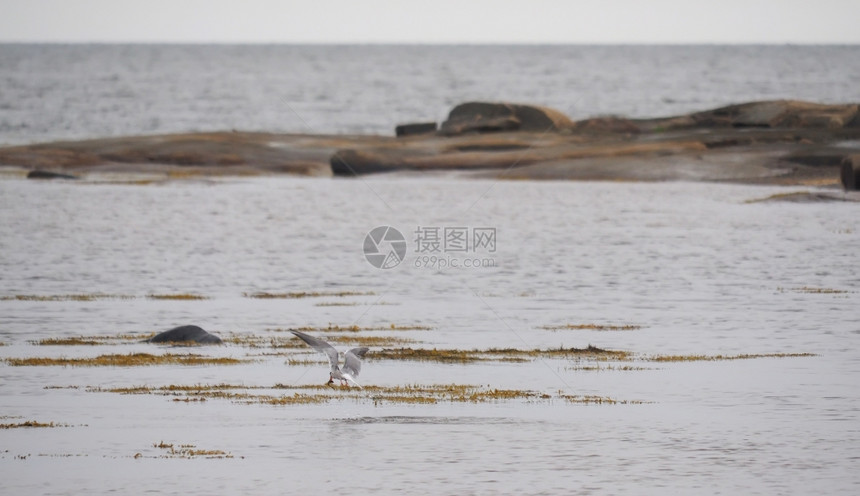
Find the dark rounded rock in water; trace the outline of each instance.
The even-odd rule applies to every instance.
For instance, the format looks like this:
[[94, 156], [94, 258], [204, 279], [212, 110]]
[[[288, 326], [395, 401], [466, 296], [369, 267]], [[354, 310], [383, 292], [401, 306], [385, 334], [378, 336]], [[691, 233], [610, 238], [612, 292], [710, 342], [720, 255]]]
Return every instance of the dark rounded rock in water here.
[[425, 123], [415, 123], [403, 124], [396, 126], [395, 133], [397, 137], [401, 137], [418, 135], [435, 133], [437, 130], [437, 122], [427, 122]]
[[75, 180], [79, 178], [72, 175], [48, 171], [42, 170], [31, 170], [27, 175], [27, 179], [62, 179]]
[[145, 341], [152, 343], [171, 343], [178, 342], [204, 344], [222, 344], [222, 340], [217, 336], [211, 334], [199, 327], [194, 325], [181, 326], [161, 333]]
[[860, 154], [843, 157], [841, 165], [841, 181], [845, 190], [854, 191], [860, 190]]

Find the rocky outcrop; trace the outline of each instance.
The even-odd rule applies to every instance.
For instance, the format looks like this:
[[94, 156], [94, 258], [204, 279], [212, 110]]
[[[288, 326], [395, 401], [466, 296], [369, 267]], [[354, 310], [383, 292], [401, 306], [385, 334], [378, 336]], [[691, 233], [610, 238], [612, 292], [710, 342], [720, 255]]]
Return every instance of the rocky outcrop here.
[[524, 179], [665, 181], [669, 180], [714, 181], [778, 184], [839, 185], [841, 175], [846, 188], [856, 187], [856, 158], [860, 153], [860, 121], [857, 104], [829, 105], [792, 101], [774, 101], [740, 104], [681, 116], [653, 119], [628, 119], [621, 117], [599, 117], [573, 122], [553, 109], [517, 104], [472, 102], [455, 107], [439, 132], [429, 132], [435, 124], [425, 123], [405, 132], [427, 130], [406, 137], [355, 135], [332, 136], [259, 133], [206, 133], [133, 137], [0, 148], [0, 165], [70, 174], [86, 173], [91, 180], [99, 171], [165, 173], [167, 178], [200, 175], [242, 175], [279, 173], [346, 176], [397, 171], [456, 171], [458, 175]]
[[[732, 181], [779, 184], [803, 183], [818, 184], [837, 184], [843, 157], [860, 152], [860, 128], [854, 126], [858, 105], [827, 105], [794, 101], [771, 101], [735, 105], [687, 115], [657, 119], [628, 119], [621, 117], [599, 117], [573, 122], [545, 113], [537, 119], [514, 104], [467, 103], [454, 108], [437, 136], [429, 136], [407, 146], [376, 146], [342, 149], [335, 153], [331, 163], [334, 175], [346, 175], [398, 171], [456, 170], [483, 177], [534, 179], [623, 180], [642, 181], [688, 180], [695, 181]], [[523, 122], [531, 122], [529, 130], [523, 129]]]
[[447, 136], [459, 135], [467, 133], [478, 133], [508, 131], [549, 132], [572, 128], [574, 124], [566, 115], [554, 109], [538, 106], [507, 103], [469, 102], [455, 106], [449, 114], [448, 119], [441, 124], [440, 133]]
[[61, 171], [65, 174], [80, 172], [124, 172], [132, 170], [140, 172], [163, 172], [167, 174], [196, 175], [290, 173], [300, 175], [330, 175], [329, 160], [331, 154], [345, 142], [339, 136], [280, 135], [261, 133], [221, 132], [111, 138], [70, 142], [62, 142], [0, 148], [0, 165], [18, 166], [33, 170]]
[[833, 105], [791, 100], [775, 100], [737, 104], [683, 116], [672, 117], [663, 119], [646, 119], [640, 121], [640, 125], [652, 129], [656, 128], [669, 129], [700, 128], [761, 128], [826, 129], [838, 129], [858, 126], [858, 104], [845, 104]]
[[[508, 171], [546, 162], [568, 161], [599, 158], [608, 160], [634, 156], [653, 159], [660, 156], [682, 153], [700, 153], [707, 150], [702, 143], [690, 140], [660, 143], [617, 142], [586, 144], [559, 137], [542, 139], [542, 133], [531, 133], [525, 136], [517, 133], [518, 140], [511, 139], [507, 147], [498, 142], [492, 145], [485, 142], [472, 143], [465, 137], [461, 137], [458, 144], [445, 144], [445, 138], [437, 138], [435, 152], [430, 152], [406, 147], [353, 149], [340, 150], [333, 155], [331, 164], [334, 175], [356, 175], [372, 173], [403, 171], [468, 171], [487, 170]], [[519, 146], [514, 143], [526, 143]]]

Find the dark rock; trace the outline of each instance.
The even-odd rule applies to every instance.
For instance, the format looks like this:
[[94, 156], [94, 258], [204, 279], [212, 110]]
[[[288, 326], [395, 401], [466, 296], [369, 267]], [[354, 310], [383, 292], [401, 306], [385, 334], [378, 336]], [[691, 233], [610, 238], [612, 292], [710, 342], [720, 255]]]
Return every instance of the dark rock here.
[[482, 116], [475, 119], [467, 119], [449, 120], [444, 122], [441, 129], [442, 134], [450, 136], [470, 133], [482, 133], [512, 131], [516, 131], [520, 130], [521, 123], [516, 117], [510, 116], [498, 116], [492, 117]]
[[386, 172], [398, 169], [398, 164], [393, 161], [389, 156], [371, 151], [364, 151], [347, 149], [345, 150], [339, 150], [333, 154], [330, 160], [331, 169], [334, 175], [348, 176], [371, 173]]
[[841, 181], [845, 190], [860, 191], [860, 154], [843, 157], [841, 165]]
[[58, 179], [75, 180], [79, 178], [72, 175], [48, 171], [42, 170], [31, 170], [27, 175], [27, 179]]
[[538, 132], [558, 131], [571, 128], [575, 125], [568, 117], [556, 110], [538, 106], [504, 103], [468, 102], [457, 106], [450, 112], [448, 118], [442, 125], [440, 131], [447, 136], [475, 132], [521, 131]]
[[435, 133], [437, 129], [437, 122], [428, 122], [426, 123], [415, 123], [403, 124], [396, 126], [395, 131], [397, 137], [401, 137], [425, 134]]
[[222, 344], [222, 340], [219, 337], [209, 333], [197, 326], [192, 325], [181, 326], [161, 333], [145, 341], [151, 343], [185, 343], [208, 344]]

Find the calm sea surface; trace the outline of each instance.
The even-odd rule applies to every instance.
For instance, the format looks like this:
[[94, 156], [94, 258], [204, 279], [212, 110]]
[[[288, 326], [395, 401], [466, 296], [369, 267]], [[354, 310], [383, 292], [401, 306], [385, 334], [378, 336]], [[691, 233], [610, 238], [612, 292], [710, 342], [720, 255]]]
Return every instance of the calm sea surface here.
[[606, 114], [645, 117], [667, 116], [752, 100], [789, 98], [828, 102], [860, 102], [860, 46], [280, 46], [0, 45], [0, 144], [198, 130], [254, 130], [296, 132], [392, 134], [396, 123], [441, 120], [454, 105], [471, 100], [501, 100], [548, 105], [577, 118]]
[[[321, 384], [327, 377], [324, 363], [287, 364], [287, 357], [309, 357], [234, 344], [191, 352], [257, 360], [234, 366], [72, 367], [0, 367], [1, 422], [53, 421], [68, 427], [0, 430], [0, 485], [7, 494], [159, 491], [173, 494], [338, 491], [421, 494], [646, 494], [651, 493], [856, 494], [860, 486], [857, 451], [860, 446], [860, 361], [858, 205], [745, 203], [782, 190], [773, 188], [677, 183], [652, 184], [505, 182], [396, 178], [353, 180], [279, 178], [139, 185], [0, 181], [0, 267], [2, 295], [110, 294], [130, 298], [89, 301], [0, 301], [0, 357], [93, 357], [101, 354], [187, 352], [134, 343], [96, 346], [37, 346], [43, 338], [146, 333], [192, 322], [221, 335], [284, 336], [271, 330], [295, 327], [421, 325], [433, 330], [363, 333], [411, 339], [410, 347], [456, 349], [598, 347], [631, 351], [637, 359], [619, 364], [546, 358], [522, 363], [445, 364], [372, 360], [373, 346], [360, 378], [363, 385], [476, 384], [494, 388], [608, 397], [627, 404], [579, 405], [559, 400], [410, 405], [375, 403], [373, 396], [318, 405], [246, 405], [219, 398], [200, 403], [175, 402], [162, 396], [132, 396], [93, 392], [87, 388], [213, 384], [271, 387], [276, 384]], [[477, 254], [494, 267], [430, 268], [415, 251], [418, 226], [495, 227], [496, 251]], [[365, 234], [377, 225], [392, 225], [404, 233], [409, 248], [402, 264], [387, 271], [373, 267], [362, 254]], [[810, 352], [816, 356], [662, 363], [646, 360], [655, 355], [736, 355]], [[160, 441], [231, 453], [232, 459], [161, 459]], [[243, 292], [344, 291], [373, 292], [364, 296], [261, 300], [244, 297]], [[632, 331], [546, 330], [544, 326], [589, 324], [642, 326]], [[145, 295], [191, 293], [211, 298], [203, 301], [158, 301]]]
[[[354, 179], [267, 178], [177, 181], [149, 184], [108, 177], [72, 182], [34, 182], [0, 170], [0, 425], [53, 421], [56, 427], [0, 429], [0, 493], [5, 494], [308, 494], [314, 492], [368, 494], [858, 494], [860, 490], [860, 263], [860, 204], [748, 203], [784, 188], [686, 183], [501, 182], [452, 178], [384, 176]], [[467, 99], [514, 100], [552, 105], [577, 118], [595, 114], [670, 115], [744, 100], [791, 97], [823, 101], [860, 101], [860, 57], [854, 47], [189, 47], [0, 45], [0, 143], [223, 128], [391, 134], [395, 122], [442, 118], [452, 105]], [[308, 350], [265, 345], [291, 327], [379, 327], [376, 331], [316, 333], [326, 338], [378, 337], [402, 339], [404, 344], [371, 346], [359, 381], [366, 386], [465, 384], [546, 394], [552, 399], [422, 404], [379, 402], [369, 387], [354, 398], [320, 404], [268, 405], [214, 398], [201, 402], [172, 401], [173, 397], [102, 392], [117, 387], [224, 384], [283, 395], [276, 385], [322, 384], [328, 367]], [[585, 347], [590, 345], [633, 353], [629, 363], [543, 358], [521, 362], [434, 363], [373, 359], [385, 347], [460, 349]], [[11, 366], [6, 359], [32, 357], [77, 358], [134, 353], [193, 353], [253, 360], [237, 365], [118, 367]], [[213, 348], [169, 348], [122, 339], [92, 346], [42, 346], [37, 341], [59, 337], [142, 335], [190, 323], [237, 341]], [[366, 234], [384, 224], [403, 232], [407, 248], [403, 263], [391, 269], [375, 269], [364, 256]], [[434, 253], [418, 252], [435, 228], [493, 231], [496, 245]], [[161, 443], [226, 453], [233, 458], [176, 458]], [[246, 293], [347, 292], [359, 295], [257, 300]], [[653, 356], [740, 356], [747, 359], [656, 362]], [[609, 397], [618, 403], [577, 404], [561, 395]], [[633, 330], [546, 329], [567, 325], [635, 326]], [[205, 300], [158, 300], [147, 295], [198, 294]], [[264, 340], [255, 348], [241, 343], [250, 336]], [[104, 296], [81, 302], [68, 295]], [[431, 330], [393, 330], [391, 324]]]

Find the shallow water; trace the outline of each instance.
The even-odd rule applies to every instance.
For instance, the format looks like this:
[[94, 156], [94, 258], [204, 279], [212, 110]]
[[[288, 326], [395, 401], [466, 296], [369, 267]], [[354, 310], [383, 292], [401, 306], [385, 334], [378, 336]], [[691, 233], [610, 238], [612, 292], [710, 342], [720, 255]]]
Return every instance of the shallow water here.
[[[646, 493], [856, 494], [858, 490], [860, 339], [857, 204], [745, 203], [780, 192], [781, 188], [704, 184], [504, 182], [384, 176], [353, 180], [262, 178], [141, 185], [0, 180], [0, 296], [116, 295], [92, 301], [0, 301], [0, 357], [89, 357], [111, 353], [195, 353], [257, 360], [239, 365], [120, 367], [15, 367], [0, 362], [0, 423], [56, 422], [60, 427], [0, 429], [0, 488], [4, 494], [65, 494], [154, 491], [175, 494], [311, 492], [478, 494], [641, 494]], [[438, 363], [373, 360], [373, 346], [359, 380], [363, 385], [470, 384], [547, 393], [555, 399], [425, 404], [377, 403], [373, 394], [313, 405], [261, 405], [214, 398], [204, 402], [178, 402], [161, 395], [121, 395], [87, 388], [213, 384], [257, 386], [320, 384], [327, 378], [323, 362], [288, 365], [287, 358], [314, 358], [303, 348], [270, 350], [233, 344], [211, 348], [168, 348], [127, 341], [97, 346], [38, 346], [32, 342], [50, 337], [146, 334], [191, 322], [222, 335], [278, 337], [289, 327], [422, 325], [433, 330], [360, 332], [355, 336], [392, 336], [414, 340], [410, 347], [456, 349], [598, 347], [633, 352], [633, 362], [615, 363], [543, 358], [525, 362]], [[418, 227], [496, 228], [496, 250], [469, 253], [494, 264], [485, 268], [427, 268], [415, 248]], [[402, 265], [385, 271], [371, 266], [361, 252], [366, 233], [378, 225], [392, 225], [405, 234], [408, 250]], [[714, 361], [653, 362], [654, 355], [730, 355], [810, 352], [816, 356]], [[161, 442], [226, 452], [233, 458], [170, 458]], [[242, 295], [257, 292], [370, 292], [374, 294], [257, 300]], [[630, 331], [546, 330], [543, 326], [586, 324], [642, 326]], [[575, 404], [558, 399], [559, 393], [607, 397], [627, 404]], [[155, 300], [146, 296], [182, 293], [206, 296], [206, 301]], [[450, 251], [441, 255], [450, 263], [467, 255]]]

